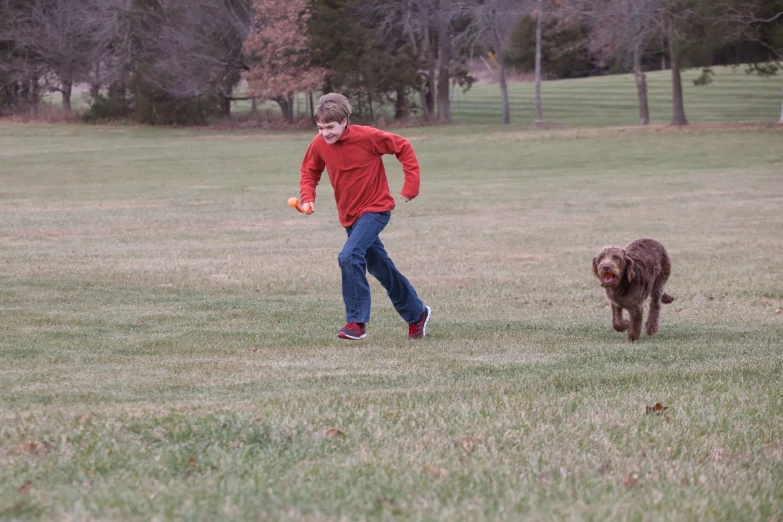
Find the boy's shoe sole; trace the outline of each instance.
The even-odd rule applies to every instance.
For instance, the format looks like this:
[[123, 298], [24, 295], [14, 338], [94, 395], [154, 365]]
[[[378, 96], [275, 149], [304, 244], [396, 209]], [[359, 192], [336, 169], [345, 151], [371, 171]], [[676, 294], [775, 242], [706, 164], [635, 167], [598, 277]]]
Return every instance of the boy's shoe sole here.
[[363, 339], [366, 337], [366, 333], [365, 333], [360, 336], [353, 336], [349, 334], [342, 332], [338, 332], [337, 337], [343, 339], [354, 340], [358, 340]]

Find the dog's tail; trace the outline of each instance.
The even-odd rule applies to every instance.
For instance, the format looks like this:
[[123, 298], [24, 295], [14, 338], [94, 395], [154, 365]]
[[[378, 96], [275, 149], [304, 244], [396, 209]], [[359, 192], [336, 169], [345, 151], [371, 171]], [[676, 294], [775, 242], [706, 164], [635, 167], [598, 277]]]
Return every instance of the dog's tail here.
[[661, 298], [661, 302], [665, 304], [668, 304], [673, 302], [674, 300], [674, 298], [668, 294], [666, 293], [664, 293]]

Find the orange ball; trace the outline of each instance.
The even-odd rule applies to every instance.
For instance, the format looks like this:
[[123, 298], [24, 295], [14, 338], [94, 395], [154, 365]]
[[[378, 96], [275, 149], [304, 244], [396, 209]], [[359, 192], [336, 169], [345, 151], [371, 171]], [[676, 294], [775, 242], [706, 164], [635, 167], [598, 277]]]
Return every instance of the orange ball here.
[[298, 204], [298, 198], [292, 197], [288, 199], [288, 205], [292, 207], [296, 207]]

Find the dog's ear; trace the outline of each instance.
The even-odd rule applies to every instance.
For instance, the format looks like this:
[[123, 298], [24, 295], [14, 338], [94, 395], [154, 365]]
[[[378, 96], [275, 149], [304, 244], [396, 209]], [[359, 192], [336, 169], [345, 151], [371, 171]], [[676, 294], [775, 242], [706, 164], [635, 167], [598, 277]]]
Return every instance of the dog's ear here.
[[627, 278], [629, 282], [633, 281], [635, 275], [635, 263], [633, 259], [626, 254], [624, 254], [624, 259], [626, 263]]
[[600, 277], [598, 273], [598, 265], [600, 261], [604, 258], [606, 253], [607, 247], [605, 247], [592, 259], [592, 273], [596, 278], [600, 280]]

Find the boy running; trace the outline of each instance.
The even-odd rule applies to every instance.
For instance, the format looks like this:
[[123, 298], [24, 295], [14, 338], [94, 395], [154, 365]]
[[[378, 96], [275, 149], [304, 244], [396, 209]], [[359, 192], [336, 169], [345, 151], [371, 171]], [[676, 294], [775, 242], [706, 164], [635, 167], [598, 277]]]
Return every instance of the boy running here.
[[366, 275], [368, 271], [382, 284], [398, 313], [409, 325], [409, 338], [423, 338], [426, 334], [426, 327], [431, 315], [431, 309], [423, 304], [411, 284], [398, 270], [387, 254], [378, 235], [389, 222], [396, 201], [391, 195], [382, 159], [383, 154], [394, 154], [403, 166], [404, 180], [401, 195], [408, 202], [419, 194], [420, 174], [418, 161], [410, 143], [403, 137], [366, 126], [349, 125], [348, 118], [351, 113], [350, 103], [344, 95], [333, 93], [320, 97], [314, 111], [319, 134], [311, 142], [305, 154], [300, 171], [300, 195], [303, 207], [310, 205], [308, 214], [313, 213], [316, 188], [325, 167], [333, 188], [340, 222], [347, 232], [348, 238], [337, 258], [342, 272], [342, 290], [347, 323], [336, 335], [343, 339], [361, 339], [366, 337], [366, 324], [370, 318], [371, 293]]

